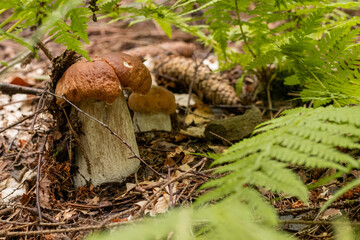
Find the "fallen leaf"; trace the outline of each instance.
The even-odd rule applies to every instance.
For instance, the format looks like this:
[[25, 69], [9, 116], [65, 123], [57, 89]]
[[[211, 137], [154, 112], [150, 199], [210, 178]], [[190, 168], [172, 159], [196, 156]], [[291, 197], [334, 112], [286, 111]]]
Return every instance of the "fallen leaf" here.
[[328, 220], [337, 216], [342, 216], [342, 214], [340, 210], [338, 209], [330, 208], [326, 210], [325, 210], [321, 215], [320, 219], [324, 220]]
[[205, 137], [204, 133], [205, 127], [206, 126], [201, 126], [199, 127], [188, 127], [186, 130], [182, 129], [180, 130], [180, 134], [186, 135], [192, 137], [198, 138], [200, 139], [204, 139]]
[[170, 206], [170, 196], [168, 194], [164, 194], [163, 196], [159, 198], [155, 205], [153, 209], [149, 211], [150, 215], [150, 216], [154, 217], [159, 214], [167, 212]]
[[62, 221], [65, 221], [70, 219], [75, 215], [78, 213], [74, 210], [72, 209], [66, 209], [63, 213], [62, 217]]
[[185, 119], [185, 123], [188, 125], [193, 124], [197, 125], [201, 125], [210, 122], [214, 117], [215, 116], [211, 113], [211, 109], [208, 107], [205, 107], [201, 108], [196, 108], [194, 112], [187, 115]]
[[10, 79], [10, 84], [14, 84], [16, 85], [28, 87], [29, 85], [22, 77], [18, 76], [13, 76], [11, 80]]
[[52, 184], [50, 179], [46, 176], [46, 177], [42, 179], [40, 183], [39, 196], [40, 201], [43, 208], [51, 209], [52, 208], [50, 202], [51, 202], [50, 197], [51, 190], [50, 189]]
[[19, 139], [20, 147], [22, 147], [26, 144], [27, 140], [21, 139]]
[[126, 192], [128, 192], [135, 188], [136, 186], [136, 184], [132, 183], [126, 183]]
[[218, 145], [209, 145], [208, 147], [214, 151], [216, 153], [222, 153], [229, 147], [221, 145], [220, 146]]
[[176, 165], [176, 163], [171, 157], [167, 157], [164, 162], [164, 166], [166, 167], [167, 166], [172, 167]]

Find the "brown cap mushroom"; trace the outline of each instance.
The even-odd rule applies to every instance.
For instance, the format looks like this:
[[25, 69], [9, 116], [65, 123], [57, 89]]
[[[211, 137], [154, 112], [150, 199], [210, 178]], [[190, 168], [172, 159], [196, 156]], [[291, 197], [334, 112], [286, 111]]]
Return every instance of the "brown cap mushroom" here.
[[[108, 54], [101, 58], [97, 58], [91, 62], [84, 60], [71, 65], [65, 72], [58, 82], [55, 90], [55, 94], [60, 96], [64, 95], [69, 101], [76, 102], [88, 98], [105, 101], [106, 103], [110, 103], [114, 102], [121, 92], [120, 84], [122, 88], [130, 88], [133, 92], [145, 94], [150, 90], [152, 79], [149, 71], [139, 58], [122, 53], [117, 53], [115, 54]], [[57, 103], [60, 104], [64, 103], [64, 100], [58, 98]]]
[[[76, 186], [83, 186], [88, 180], [95, 186], [103, 183], [112, 182], [121, 182], [128, 176], [137, 171], [139, 164], [139, 160], [131, 158], [135, 154], [139, 154], [130, 114], [124, 97], [121, 93], [120, 86], [130, 88], [135, 92], [146, 93], [150, 90], [151, 82], [151, 77], [148, 69], [142, 64], [141, 60], [129, 55], [119, 53], [108, 55], [104, 58], [97, 58], [90, 62], [85, 60], [76, 63], [69, 67], [58, 82], [55, 91], [56, 95], [64, 96], [69, 100], [76, 103], [77, 107], [108, 126], [126, 141], [126, 145], [121, 141], [114, 141], [114, 136], [99, 126], [97, 122], [85, 115], [77, 112], [78, 119], [82, 122], [80, 140], [82, 147], [75, 147], [75, 164], [78, 168], [78, 172], [74, 175], [74, 182]], [[58, 99], [57, 103], [61, 104], [64, 100]]]
[[[64, 95], [69, 101], [78, 102], [83, 99], [91, 98], [97, 100], [101, 100], [111, 104], [119, 95], [121, 90], [120, 87], [120, 83], [116, 74], [112, 67], [104, 61], [96, 60], [92, 62], [84, 60], [71, 65], [65, 72], [58, 82], [54, 93], [59, 96]], [[61, 104], [65, 101], [58, 98], [57, 103]]]
[[170, 114], [174, 113], [176, 109], [176, 104], [174, 95], [169, 91], [162, 87], [156, 86], [152, 86], [148, 94], [144, 95], [133, 93], [130, 96], [128, 102], [129, 108], [134, 111], [133, 120], [136, 133], [137, 132], [160, 131], [171, 131], [172, 128]]
[[108, 63], [113, 68], [117, 75], [123, 88], [131, 88], [133, 92], [142, 94], [146, 94], [150, 90], [152, 81], [151, 80], [151, 76], [149, 71], [139, 58], [123, 53], [119, 53], [115, 54], [107, 54], [101, 58]]
[[134, 93], [130, 95], [128, 102], [129, 108], [135, 112], [145, 113], [149, 114], [156, 113], [163, 113], [170, 114], [174, 113], [177, 107], [173, 93], [162, 87], [158, 86], [152, 86], [149, 92], [145, 95]]

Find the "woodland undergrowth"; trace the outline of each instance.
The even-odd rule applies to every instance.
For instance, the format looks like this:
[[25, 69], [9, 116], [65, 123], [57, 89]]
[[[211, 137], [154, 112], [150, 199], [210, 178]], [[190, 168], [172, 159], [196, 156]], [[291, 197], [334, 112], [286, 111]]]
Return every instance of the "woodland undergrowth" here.
[[[186, 0], [168, 1], [158, 4], [151, 0], [138, 1], [128, 5], [116, 0], [106, 0], [90, 1], [90, 7], [80, 0], [32, 1], [14, 0], [0, 2], [0, 13], [11, 12], [8, 18], [0, 24], [0, 38], [12, 40], [24, 46], [36, 56], [43, 40], [49, 38], [88, 58], [83, 46], [88, 43], [87, 24], [89, 20], [108, 19], [109, 23], [126, 20], [132, 24], [153, 19], [171, 39], [173, 27], [196, 36], [199, 42], [212, 49], [218, 58], [222, 71], [239, 64], [248, 73], [256, 74], [264, 88], [270, 88], [274, 79], [299, 90], [299, 99], [308, 107], [301, 107], [286, 111], [279, 117], [259, 125], [251, 137], [235, 144], [220, 155], [209, 154], [217, 167], [215, 173], [227, 173], [222, 177], [208, 182], [202, 188], [212, 189], [196, 201], [192, 207], [177, 209], [154, 219], [148, 219], [111, 233], [95, 234], [88, 239], [164, 239], [170, 236], [174, 239], [240, 239], [289, 239], [288, 233], [278, 231], [279, 221], [275, 208], [257, 191], [260, 186], [280, 196], [291, 196], [308, 204], [308, 188], [288, 166], [304, 166], [310, 168], [335, 168], [337, 172], [330, 180], [359, 167], [358, 155], [350, 154], [346, 149], [359, 151], [360, 147], [360, 70], [358, 38], [359, 30], [359, 17], [347, 15], [346, 10], [359, 9], [359, 3], [351, 1], [299, 1], [277, 0], [253, 1]], [[360, 180], [354, 180], [338, 192], [321, 210], [322, 211], [338, 197], [349, 189], [360, 184]], [[355, 239], [350, 228], [338, 228], [338, 239]], [[20, 32], [31, 29], [31, 37], [24, 38]], [[238, 79], [237, 88], [241, 87], [242, 79]], [[280, 78], [276, 75], [280, 72], [287, 73]], [[10, 63], [1, 62], [4, 66], [11, 67]]]

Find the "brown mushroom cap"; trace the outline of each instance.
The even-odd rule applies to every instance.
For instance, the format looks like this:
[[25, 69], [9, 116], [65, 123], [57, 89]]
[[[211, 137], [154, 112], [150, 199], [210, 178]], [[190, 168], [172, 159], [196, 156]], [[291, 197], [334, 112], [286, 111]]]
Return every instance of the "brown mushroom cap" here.
[[109, 64], [115, 71], [118, 77], [123, 88], [131, 88], [133, 92], [142, 94], [146, 94], [150, 89], [152, 81], [151, 76], [149, 71], [139, 58], [123, 53], [118, 53], [114, 54], [108, 54], [100, 58]]
[[[90, 98], [97, 100], [101, 100], [110, 103], [114, 102], [121, 92], [120, 83], [116, 74], [112, 67], [104, 61], [98, 60], [91, 62], [84, 60], [71, 65], [65, 72], [58, 82], [55, 90], [55, 94], [60, 96], [64, 95], [69, 101], [77, 102], [83, 99]], [[65, 101], [58, 99], [57, 103], [61, 104]]]
[[176, 109], [176, 105], [175, 98], [173, 93], [162, 87], [158, 86], [152, 86], [149, 92], [145, 95], [138, 94], [136, 93], [132, 93], [129, 98], [128, 103], [130, 109], [136, 112], [151, 114], [160, 113], [164, 113], [169, 114], [174, 113]]

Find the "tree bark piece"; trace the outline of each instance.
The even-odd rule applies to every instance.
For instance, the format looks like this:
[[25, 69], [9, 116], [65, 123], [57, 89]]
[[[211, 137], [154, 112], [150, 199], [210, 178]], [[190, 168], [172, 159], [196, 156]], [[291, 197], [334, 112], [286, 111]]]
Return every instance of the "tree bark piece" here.
[[[140, 161], [134, 158], [130, 150], [118, 139], [102, 127], [96, 122], [81, 113], [77, 115], [82, 124], [80, 139], [90, 162], [90, 170], [85, 157], [80, 148], [76, 148], [76, 164], [79, 168], [79, 172], [74, 178], [75, 186], [83, 186], [88, 180], [95, 186], [106, 182], [121, 182], [129, 175], [137, 171]], [[103, 102], [90, 99], [81, 101], [76, 105], [82, 110], [86, 112], [98, 120], [106, 124], [115, 132], [119, 135], [131, 146], [135, 153], [139, 154], [133, 127], [127, 105], [122, 94], [110, 105]]]
[[204, 133], [205, 137], [209, 140], [223, 140], [225, 139], [229, 141], [238, 141], [251, 134], [256, 126], [262, 122], [262, 118], [261, 111], [257, 108], [253, 107], [245, 112], [243, 115], [232, 117], [226, 119], [211, 121], [206, 127]]
[[188, 86], [194, 81], [193, 90], [200, 98], [205, 100], [211, 104], [220, 104], [233, 105], [241, 103], [240, 99], [237, 95], [234, 88], [230, 84], [229, 80], [218, 73], [212, 72], [207, 66], [203, 65], [198, 66], [196, 74], [195, 75], [196, 65], [192, 59], [179, 56], [162, 56], [155, 59], [155, 72], [171, 78], [175, 78], [182, 82]]

